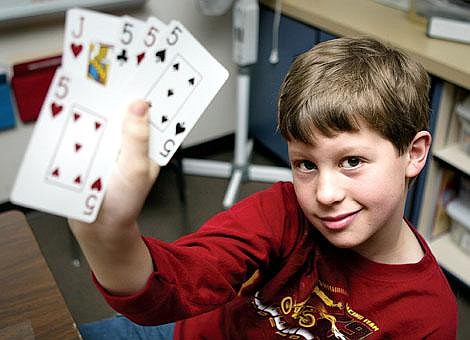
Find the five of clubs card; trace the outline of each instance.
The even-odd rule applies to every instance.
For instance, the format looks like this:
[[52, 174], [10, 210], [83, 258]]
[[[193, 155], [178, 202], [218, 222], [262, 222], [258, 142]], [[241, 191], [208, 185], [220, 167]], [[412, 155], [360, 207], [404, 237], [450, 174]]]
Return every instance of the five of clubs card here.
[[54, 76], [20, 167], [10, 198], [13, 203], [65, 217], [92, 223], [96, 219], [106, 190], [107, 184], [120, 150], [122, 117], [127, 105], [133, 100], [141, 98], [153, 103], [149, 113], [150, 142], [149, 157], [160, 166], [166, 165], [227, 79], [228, 72], [190, 33], [179, 21], [171, 21], [168, 25], [153, 16], [144, 21], [127, 16], [119, 17], [84, 9], [76, 8], [68, 11], [66, 16], [62, 64]]

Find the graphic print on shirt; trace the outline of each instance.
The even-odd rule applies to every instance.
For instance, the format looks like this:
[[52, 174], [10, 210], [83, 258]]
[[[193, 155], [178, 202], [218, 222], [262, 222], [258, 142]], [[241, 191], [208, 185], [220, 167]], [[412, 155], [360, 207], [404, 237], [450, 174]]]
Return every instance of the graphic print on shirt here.
[[262, 301], [258, 292], [256, 292], [253, 300], [253, 304], [259, 315], [269, 318], [269, 321], [276, 333], [289, 339], [326, 339], [356, 340], [365, 339], [375, 332], [379, 331], [379, 327], [372, 321], [352, 309], [347, 302], [341, 301], [334, 302], [324, 291], [348, 294], [342, 288], [331, 286], [320, 281], [315, 287], [309, 297], [303, 301], [296, 301], [292, 296], [286, 296], [282, 298], [279, 304], [265, 305]]

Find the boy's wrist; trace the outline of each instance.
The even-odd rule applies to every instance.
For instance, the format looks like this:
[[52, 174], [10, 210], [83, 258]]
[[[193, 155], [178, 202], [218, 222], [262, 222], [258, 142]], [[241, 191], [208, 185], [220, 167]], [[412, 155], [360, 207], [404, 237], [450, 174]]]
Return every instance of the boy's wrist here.
[[131, 240], [141, 237], [140, 231], [137, 222], [121, 223], [115, 223], [118, 221], [108, 221], [105, 223], [102, 219], [98, 219], [95, 223], [90, 224], [75, 220], [70, 219], [68, 222], [71, 230], [79, 242], [96, 243], [101, 245], [105, 249], [111, 250], [115, 248], [120, 248], [131, 242]]
[[122, 295], [127, 295], [136, 292], [145, 286], [149, 276], [153, 270], [153, 263], [147, 247], [141, 236], [140, 231], [136, 222], [126, 225], [108, 225], [96, 223], [88, 224], [74, 220], [69, 220], [70, 227], [76, 238], [84, 254], [91, 269], [95, 275], [99, 283], [107, 290], [113, 294]]

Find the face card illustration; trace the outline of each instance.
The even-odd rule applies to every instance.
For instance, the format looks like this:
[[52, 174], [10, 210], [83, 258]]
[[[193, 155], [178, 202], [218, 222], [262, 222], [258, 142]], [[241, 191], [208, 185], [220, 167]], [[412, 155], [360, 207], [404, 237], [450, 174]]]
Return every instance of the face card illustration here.
[[109, 174], [113, 167], [120, 145], [120, 117], [116, 112], [111, 100], [103, 88], [101, 93], [91, 88], [85, 79], [76, 79], [62, 68], [58, 68], [50, 87], [21, 165], [11, 195], [11, 201], [17, 204], [58, 215], [88, 222], [94, 221], [101, 205]]
[[109, 84], [111, 59], [110, 56], [113, 46], [100, 43], [89, 43], [89, 51], [87, 61], [87, 71], [86, 75], [88, 79], [92, 80], [101, 85], [105, 86]]
[[119, 86], [118, 77], [120, 70], [114, 66], [120, 18], [105, 14], [83, 9], [75, 8], [67, 11], [66, 18], [62, 65], [66, 69], [72, 74], [77, 77], [87, 79], [92, 87], [107, 87]]
[[150, 137], [149, 154], [150, 158], [160, 165], [166, 165], [228, 77], [228, 71], [211, 56], [209, 52], [190, 34], [182, 24], [173, 20], [161, 41], [152, 49], [148, 51], [149, 54], [137, 71], [127, 88], [126, 94], [132, 97], [142, 97], [141, 93], [145, 93], [145, 98], [153, 104], [150, 112]]

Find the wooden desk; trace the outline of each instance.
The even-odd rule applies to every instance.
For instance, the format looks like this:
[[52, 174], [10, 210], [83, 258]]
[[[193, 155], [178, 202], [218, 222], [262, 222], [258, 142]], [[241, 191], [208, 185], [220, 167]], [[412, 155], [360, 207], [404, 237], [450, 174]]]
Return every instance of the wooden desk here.
[[[333, 34], [340, 36], [369, 35], [390, 44], [403, 50], [422, 63], [429, 73], [433, 74], [451, 83], [470, 90], [470, 45], [455, 42], [426, 38], [426, 26], [410, 21], [405, 12], [368, 0], [282, 0], [282, 12], [286, 15]], [[272, 8], [275, 6], [275, 0], [261, 0], [262, 3]]]
[[70, 313], [41, 252], [34, 236], [23, 214], [17, 210], [0, 214], [0, 339], [81, 339]]

